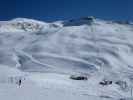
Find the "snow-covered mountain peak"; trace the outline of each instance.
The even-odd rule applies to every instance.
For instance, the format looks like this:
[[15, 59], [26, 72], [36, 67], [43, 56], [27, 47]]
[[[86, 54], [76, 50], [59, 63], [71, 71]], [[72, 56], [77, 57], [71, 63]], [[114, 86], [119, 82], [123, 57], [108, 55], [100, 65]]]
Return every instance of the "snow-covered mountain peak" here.
[[92, 22], [96, 21], [96, 19], [98, 19], [93, 16], [89, 16], [85, 17], [82, 17], [78, 19], [81, 20]]
[[26, 22], [27, 23], [36, 24], [45, 25], [47, 23], [45, 22], [44, 22], [32, 19], [24, 18], [16, 18], [11, 20], [9, 20], [13, 23], [17, 22], [15, 23], [19, 22], [17, 23], [22, 23]]
[[4, 24], [1, 24], [0, 28], [0, 32], [31, 32], [40, 31], [40, 30], [49, 26], [48, 23], [35, 20], [31, 19], [23, 18], [18, 18], [8, 21], [4, 22]]
[[95, 20], [95, 18], [91, 16], [89, 17], [83, 17], [81, 18], [68, 20], [63, 22], [63, 25], [66, 26], [74, 26], [87, 25], [91, 25]]
[[40, 31], [55, 30], [60, 28], [63, 27], [79, 26], [86, 25], [89, 27], [93, 25], [99, 25], [99, 27], [105, 25], [109, 25], [107, 26], [117, 24], [119, 26], [126, 25], [124, 26], [128, 25], [132, 25], [132, 23], [127, 21], [107, 21], [99, 19], [92, 17], [81, 17], [83, 18], [74, 19], [63, 21], [58, 21], [52, 22], [50, 23], [36, 20], [24, 18], [17, 18], [7, 21], [0, 21], [0, 32], [36, 32]]

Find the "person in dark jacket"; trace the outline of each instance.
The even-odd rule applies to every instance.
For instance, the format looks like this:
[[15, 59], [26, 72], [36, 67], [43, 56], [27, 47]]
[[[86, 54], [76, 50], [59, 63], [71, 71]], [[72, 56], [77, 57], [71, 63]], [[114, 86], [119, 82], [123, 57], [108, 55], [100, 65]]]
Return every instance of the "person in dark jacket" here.
[[22, 82], [22, 81], [23, 80], [19, 79], [18, 85], [21, 86]]

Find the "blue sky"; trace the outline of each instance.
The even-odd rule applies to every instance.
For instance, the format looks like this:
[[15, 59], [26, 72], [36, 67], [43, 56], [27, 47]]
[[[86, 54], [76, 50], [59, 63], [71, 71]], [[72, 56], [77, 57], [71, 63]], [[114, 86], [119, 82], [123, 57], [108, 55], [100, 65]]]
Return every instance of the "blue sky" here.
[[0, 0], [0, 20], [7, 20], [18, 17], [23, 17], [37, 19], [47, 21], [64, 20], [68, 19], [77, 18], [88, 16], [94, 16], [98, 18], [112, 20], [133, 20], [133, 0]]

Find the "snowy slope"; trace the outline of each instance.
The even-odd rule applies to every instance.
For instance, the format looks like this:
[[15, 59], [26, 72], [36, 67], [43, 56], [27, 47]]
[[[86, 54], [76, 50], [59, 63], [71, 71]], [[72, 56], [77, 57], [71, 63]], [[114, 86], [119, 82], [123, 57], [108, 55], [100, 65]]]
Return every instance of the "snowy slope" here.
[[[91, 17], [84, 17], [86, 18], [75, 19], [64, 21], [59, 21], [50, 23], [33, 20], [31, 19], [19, 18], [8, 21], [0, 22], [0, 68], [1, 66], [0, 75], [0, 98], [3, 98], [3, 100], [43, 100], [44, 98], [47, 100], [112, 100], [122, 100], [121, 98], [125, 98], [124, 100], [132, 100], [132, 96], [133, 64], [132, 60], [133, 58], [133, 27], [132, 23], [128, 22], [107, 21], [98, 19]], [[85, 75], [89, 79], [85, 81], [79, 81], [70, 79], [70, 75]], [[105, 79], [113, 82], [112, 84], [103, 86], [98, 83]], [[22, 86], [18, 88], [18, 80], [22, 78]], [[117, 82], [121, 82], [120, 84], [116, 84]]]

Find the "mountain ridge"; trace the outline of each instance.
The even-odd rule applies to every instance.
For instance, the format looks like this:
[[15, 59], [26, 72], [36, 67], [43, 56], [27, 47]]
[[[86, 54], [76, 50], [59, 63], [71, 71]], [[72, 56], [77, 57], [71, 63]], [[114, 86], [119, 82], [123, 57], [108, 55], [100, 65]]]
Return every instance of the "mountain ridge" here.
[[65, 26], [63, 27], [68, 26], [77, 26], [86, 25], [90, 25], [96, 22], [97, 21], [101, 21], [109, 23], [107, 24], [112, 24], [127, 25], [132, 25], [132, 22], [126, 21], [115, 21], [103, 20], [95, 18], [91, 16], [89, 17], [80, 17], [82, 18], [68, 20], [62, 21], [46, 22], [33, 19], [23, 18], [17, 18], [7, 21], [0, 21], [0, 32], [12, 32], [10, 31], [14, 32], [12, 31], [16, 32], [14, 31], [23, 32], [27, 32], [25, 31], [29, 32], [40, 31], [43, 29], [41, 28], [47, 27], [45, 28], [52, 27], [60, 27]]

